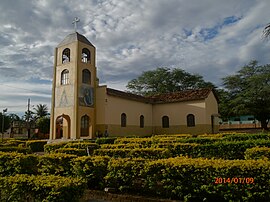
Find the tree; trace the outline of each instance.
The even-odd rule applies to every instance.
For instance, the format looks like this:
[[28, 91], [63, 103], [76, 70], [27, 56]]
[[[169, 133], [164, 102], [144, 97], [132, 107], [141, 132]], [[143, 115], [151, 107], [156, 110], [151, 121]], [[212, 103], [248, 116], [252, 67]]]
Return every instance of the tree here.
[[48, 134], [50, 129], [50, 118], [48, 117], [42, 117], [38, 119], [36, 123], [37, 128], [38, 128], [40, 133], [44, 134]]
[[36, 116], [37, 120], [38, 119], [42, 117], [46, 117], [45, 116], [49, 115], [48, 110], [48, 108], [46, 104], [39, 104], [35, 107], [37, 108], [34, 108], [35, 112], [34, 112]]
[[249, 64], [243, 67], [234, 75], [223, 78], [224, 85], [230, 95], [230, 100], [228, 104], [232, 107], [232, 112], [238, 115], [250, 114], [255, 116], [256, 119], [260, 121], [263, 129], [268, 130], [267, 124], [268, 124], [270, 117], [270, 64], [264, 65], [263, 66], [259, 65], [257, 61], [251, 61]]
[[[3, 113], [0, 113], [0, 131], [2, 132], [2, 129], [5, 129], [4, 130], [3, 132], [5, 132], [10, 126], [10, 120], [8, 116], [4, 114], [3, 116]], [[3, 128], [2, 128], [3, 119], [4, 117], [4, 128]]]
[[133, 80], [129, 81], [126, 87], [133, 93], [141, 95], [152, 95], [160, 93], [166, 93], [192, 89], [204, 88], [209, 87], [215, 87], [212, 83], [204, 81], [202, 76], [195, 74], [191, 74], [181, 69], [177, 68], [171, 70], [168, 68], [164, 68], [162, 67], [155, 70], [143, 72], [138, 78]]

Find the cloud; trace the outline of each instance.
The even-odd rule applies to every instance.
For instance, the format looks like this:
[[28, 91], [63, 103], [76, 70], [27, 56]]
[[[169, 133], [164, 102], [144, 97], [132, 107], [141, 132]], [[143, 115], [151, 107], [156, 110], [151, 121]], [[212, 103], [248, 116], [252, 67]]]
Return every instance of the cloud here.
[[[234, 73], [251, 60], [256, 59], [262, 64], [269, 63], [269, 57], [270, 47], [269, 42], [261, 39], [262, 28], [270, 21], [270, 2], [266, 0], [218, 0], [214, 1], [210, 0], [157, 0], [153, 1], [143, 0], [134, 1], [130, 0], [121, 1], [115, 0], [80, 0], [76, 1], [68, 0], [57, 1], [51, 0], [10, 0], [1, 2], [0, 13], [0, 82], [7, 85], [29, 89], [29, 91], [20, 91], [0, 85], [0, 91], [5, 93], [1, 95], [0, 106], [4, 107], [10, 103], [20, 105], [25, 102], [29, 96], [36, 102], [50, 105], [51, 84], [53, 71], [54, 49], [69, 33], [73, 32], [72, 20], [75, 16], [79, 17], [78, 31], [89, 39], [96, 47], [96, 54], [98, 74], [100, 82], [114, 88], [125, 90], [125, 85], [132, 79], [140, 75], [143, 71], [152, 70], [158, 67], [181, 68], [191, 73], [197, 73], [203, 76], [205, 80], [213, 82], [217, 85], [223, 84], [221, 78]], [[32, 91], [46, 90], [44, 95]]]

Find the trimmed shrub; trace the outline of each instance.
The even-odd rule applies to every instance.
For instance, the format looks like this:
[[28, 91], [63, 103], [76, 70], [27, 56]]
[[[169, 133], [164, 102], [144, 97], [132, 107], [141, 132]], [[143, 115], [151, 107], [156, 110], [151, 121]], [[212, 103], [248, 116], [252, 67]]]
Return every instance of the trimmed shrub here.
[[247, 149], [245, 152], [245, 159], [267, 159], [265, 158], [270, 159], [270, 148], [268, 147], [252, 147], [254, 148]]
[[11, 139], [5, 139], [7, 140], [3, 140], [5, 141], [1, 143], [0, 146], [9, 147], [19, 147], [17, 146], [21, 145], [25, 146], [26, 142], [21, 140]]
[[31, 152], [30, 148], [17, 147], [13, 146], [15, 147], [0, 147], [0, 151], [3, 152], [14, 152], [26, 154], [32, 153]]
[[139, 162], [133, 159], [113, 159], [109, 162], [108, 169], [108, 174], [105, 178], [109, 186], [120, 189], [126, 186], [131, 191], [142, 194], [159, 196], [187, 201], [270, 201], [270, 190], [266, 188], [270, 186], [269, 175], [270, 177], [270, 162], [261, 160], [232, 160], [212, 159], [210, 160], [199, 158], [194, 159], [181, 157], [150, 161], [143, 161]]
[[265, 146], [270, 147], [270, 141], [268, 140], [248, 140], [246, 141], [224, 141], [218, 142], [211, 144], [201, 145], [197, 147], [192, 151], [194, 152], [190, 155], [193, 157], [217, 158], [230, 159], [244, 159], [244, 157], [246, 149], [258, 146]]
[[107, 186], [116, 188], [117, 189], [124, 192], [128, 191], [130, 192], [134, 192], [138, 195], [138, 190], [141, 190], [141, 177], [140, 172], [144, 169], [146, 161], [148, 160], [142, 159], [129, 159], [124, 158], [120, 159], [111, 159], [108, 164], [108, 173], [105, 178]]
[[153, 141], [153, 139], [151, 138], [119, 138], [115, 140], [114, 143], [117, 144], [128, 144], [130, 143], [141, 144], [147, 147], [150, 147]]
[[153, 159], [166, 158], [171, 157], [171, 154], [169, 150], [165, 148], [137, 148], [133, 149], [98, 149], [94, 151], [94, 155], [107, 156], [105, 155], [117, 158], [129, 158], [127, 157], [134, 158], [144, 158]]
[[46, 153], [50, 153], [57, 149], [62, 148], [67, 144], [70, 142], [62, 142], [60, 143], [52, 143], [44, 145], [44, 150]]
[[26, 147], [29, 147], [30, 148], [32, 152], [43, 152], [44, 150], [44, 145], [48, 144], [47, 143], [47, 140], [31, 140], [26, 142]]
[[86, 154], [82, 154], [85, 155], [87, 155], [87, 149], [90, 155], [93, 154], [94, 150], [98, 149], [99, 148], [101, 147], [98, 144], [90, 142], [82, 141], [84, 142], [77, 142], [69, 143], [64, 146], [64, 148], [71, 148], [84, 149], [84, 150]]
[[254, 140], [262, 139], [266, 140], [270, 140], [270, 135], [268, 134], [262, 133], [258, 133], [260, 134], [234, 134], [226, 135], [226, 136], [222, 138], [222, 140], [229, 141], [237, 141]]
[[73, 174], [78, 177], [80, 177], [86, 180], [87, 182], [88, 188], [101, 189], [105, 188], [105, 184], [104, 177], [106, 176], [107, 172], [107, 168], [108, 162], [110, 158], [109, 157], [99, 156], [93, 156], [91, 157], [80, 157], [72, 159], [73, 169]]
[[16, 152], [10, 153], [0, 152], [0, 176], [7, 176], [17, 174], [36, 174], [37, 172], [37, 167], [38, 161], [37, 156], [33, 155], [26, 155], [19, 153], [14, 153]]
[[108, 156], [118, 158], [125, 158], [130, 151], [130, 149], [98, 149], [94, 151], [94, 155], [101, 156]]
[[86, 156], [88, 155], [86, 149], [70, 148], [60, 148], [53, 151], [56, 153], [58, 153], [71, 154], [79, 156]]
[[145, 146], [141, 144], [131, 143], [129, 144], [105, 144], [101, 145], [101, 149], [128, 149], [141, 148], [145, 148]]
[[103, 138], [97, 138], [95, 142], [100, 145], [101, 144], [114, 144], [114, 143], [117, 138], [115, 137], [105, 137]]
[[80, 179], [76, 178], [72, 178], [56, 176], [48, 175], [50, 176], [42, 176], [20, 175], [16, 175], [14, 176], [4, 177], [0, 177], [0, 193], [1, 201], [39, 201], [62, 202], [68, 202], [79, 201], [80, 197], [82, 196], [85, 189], [85, 182]]
[[72, 159], [77, 157], [76, 155], [64, 154], [59, 153], [56, 153], [52, 154], [47, 154], [39, 157], [38, 169], [38, 173], [44, 174], [46, 175], [55, 174], [53, 175], [70, 176], [72, 173], [72, 166], [71, 161]]

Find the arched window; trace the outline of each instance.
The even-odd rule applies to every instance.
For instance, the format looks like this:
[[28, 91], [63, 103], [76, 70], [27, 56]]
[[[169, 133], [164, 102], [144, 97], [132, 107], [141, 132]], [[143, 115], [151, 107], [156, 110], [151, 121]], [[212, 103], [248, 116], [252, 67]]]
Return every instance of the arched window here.
[[121, 127], [126, 127], [127, 119], [127, 117], [125, 113], [122, 113], [121, 116]]
[[81, 117], [81, 136], [89, 136], [89, 128], [90, 120], [89, 116], [85, 115]]
[[169, 128], [169, 117], [167, 116], [163, 116], [162, 119], [162, 127], [165, 128]]
[[195, 125], [195, 116], [192, 114], [188, 114], [187, 117], [187, 127], [194, 127]]
[[66, 69], [62, 71], [61, 76], [61, 85], [67, 85], [69, 82], [69, 71]]
[[91, 73], [88, 69], [84, 69], [82, 72], [82, 82], [87, 84], [91, 84]]
[[70, 62], [70, 50], [71, 49], [67, 48], [63, 50], [62, 55], [62, 62], [63, 64], [69, 62]]
[[140, 117], [140, 128], [144, 128], [144, 116], [142, 114]]
[[82, 51], [82, 62], [86, 63], [90, 63], [90, 52], [87, 48], [83, 48]]

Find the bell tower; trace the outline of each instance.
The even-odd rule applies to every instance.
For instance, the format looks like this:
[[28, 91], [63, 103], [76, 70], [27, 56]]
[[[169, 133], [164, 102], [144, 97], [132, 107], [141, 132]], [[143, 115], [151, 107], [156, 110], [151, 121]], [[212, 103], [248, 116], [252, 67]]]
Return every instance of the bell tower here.
[[96, 118], [96, 79], [95, 52], [95, 48], [87, 38], [75, 31], [64, 38], [64, 39], [55, 49], [54, 70], [52, 90], [51, 117], [50, 140], [61, 139], [78, 139], [83, 138], [85, 139], [94, 137]]

